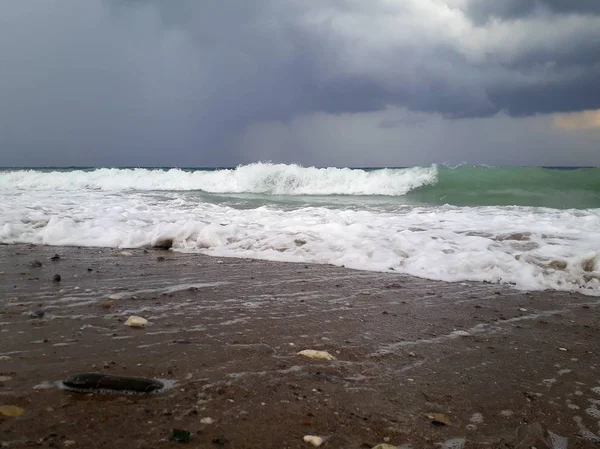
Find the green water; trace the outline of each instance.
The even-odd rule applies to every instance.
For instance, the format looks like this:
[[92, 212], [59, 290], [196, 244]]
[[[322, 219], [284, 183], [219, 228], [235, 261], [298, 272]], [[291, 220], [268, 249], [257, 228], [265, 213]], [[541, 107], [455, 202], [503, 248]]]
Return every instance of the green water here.
[[510, 205], [581, 209], [600, 208], [600, 168], [580, 168], [572, 169], [529, 167], [503, 167], [461, 166], [456, 168], [438, 167], [437, 182], [416, 188], [406, 195], [408, 201], [424, 204], [450, 204], [458, 206], [489, 206], [493, 205], [506, 206]]

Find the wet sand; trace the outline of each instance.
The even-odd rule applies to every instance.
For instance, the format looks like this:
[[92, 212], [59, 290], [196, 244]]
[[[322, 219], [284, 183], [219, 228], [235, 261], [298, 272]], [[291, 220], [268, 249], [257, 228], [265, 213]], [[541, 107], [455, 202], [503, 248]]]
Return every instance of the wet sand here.
[[[554, 433], [568, 438], [568, 448], [595, 447], [600, 440], [600, 298], [557, 292], [524, 293], [504, 286], [473, 283], [444, 283], [391, 274], [356, 271], [332, 266], [292, 264], [180, 254], [168, 251], [64, 248], [0, 245], [0, 405], [15, 405], [25, 410], [21, 417], [0, 416], [0, 447], [170, 448], [180, 446], [198, 448], [308, 448], [301, 438], [308, 434], [325, 437], [324, 448], [368, 448], [384, 442], [418, 448], [451, 447], [480, 448], [514, 448], [516, 429], [524, 423], [542, 422]], [[55, 383], [81, 371], [173, 380], [173, 387], [158, 394], [144, 396], [82, 394], [63, 391]], [[333, 361], [313, 360], [296, 354], [303, 349], [325, 350], [337, 358]], [[185, 444], [168, 441], [173, 428], [191, 431], [191, 441]], [[142, 330], [123, 325], [131, 314], [147, 318], [151, 324]], [[442, 412], [449, 420], [446, 426], [435, 426], [426, 415]], [[56, 262], [48, 259], [57, 252], [62, 258]], [[61, 282], [52, 282], [54, 274], [61, 274]], [[212, 425], [201, 422], [210, 416]], [[43, 266], [31, 266], [37, 259]]]

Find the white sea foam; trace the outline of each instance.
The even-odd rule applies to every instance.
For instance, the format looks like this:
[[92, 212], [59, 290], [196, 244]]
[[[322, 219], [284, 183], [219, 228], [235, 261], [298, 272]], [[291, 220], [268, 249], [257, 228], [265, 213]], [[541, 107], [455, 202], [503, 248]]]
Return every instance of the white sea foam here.
[[321, 207], [305, 207], [286, 211], [273, 205], [242, 210], [223, 205], [210, 204], [176, 193], [160, 196], [147, 192], [108, 192], [92, 190], [64, 191], [25, 189], [19, 190], [5, 188], [0, 193], [0, 242], [57, 245], [98, 246], [126, 248], [147, 246], [164, 237], [174, 238], [174, 250], [204, 253], [221, 257], [245, 257], [284, 261], [326, 263], [367, 270], [400, 272], [443, 281], [482, 281], [510, 283], [521, 289], [555, 289], [600, 295], [600, 254], [598, 240], [600, 225], [600, 209], [580, 210], [560, 210], [523, 207], [418, 207], [398, 206], [389, 211], [336, 209]]
[[401, 169], [381, 169], [370, 171], [345, 168], [319, 168], [294, 165], [263, 163], [255, 163], [231, 169], [214, 171], [186, 171], [178, 169], [161, 170], [135, 169], [98, 169], [90, 171], [62, 171], [46, 172], [31, 170], [0, 172], [0, 190], [28, 189], [78, 191], [84, 189], [108, 191], [134, 190], [141, 191], [189, 191], [200, 190], [212, 193], [265, 193], [283, 195], [381, 195], [394, 196], [403, 195], [413, 189], [422, 185], [435, 183], [437, 179], [437, 170], [436, 166]]

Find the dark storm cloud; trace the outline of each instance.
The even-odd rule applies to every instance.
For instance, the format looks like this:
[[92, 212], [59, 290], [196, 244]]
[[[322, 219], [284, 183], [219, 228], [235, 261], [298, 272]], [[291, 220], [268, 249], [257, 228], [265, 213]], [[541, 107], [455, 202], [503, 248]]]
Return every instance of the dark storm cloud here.
[[468, 6], [467, 10], [469, 14], [478, 24], [482, 24], [492, 19], [510, 20], [524, 18], [543, 13], [566, 14], [600, 14], [600, 3], [596, 0], [470, 0]]
[[[371, 113], [395, 106], [452, 118], [491, 116], [502, 109], [515, 116], [600, 108], [600, 99], [594, 93], [600, 90], [600, 22], [595, 14], [600, 11], [597, 1], [560, 2], [429, 0], [381, 1], [320, 0], [315, 2], [270, 0], [177, 0], [65, 0], [58, 2], [11, 2], [4, 5], [0, 21], [0, 99], [0, 148], [0, 165], [15, 160], [48, 165], [66, 160], [71, 164], [103, 163], [204, 165], [239, 159], [242, 149], [232, 147], [236, 137], [252, 124], [271, 121], [291, 122], [296, 117], [319, 113]], [[509, 24], [514, 17], [524, 20]]]

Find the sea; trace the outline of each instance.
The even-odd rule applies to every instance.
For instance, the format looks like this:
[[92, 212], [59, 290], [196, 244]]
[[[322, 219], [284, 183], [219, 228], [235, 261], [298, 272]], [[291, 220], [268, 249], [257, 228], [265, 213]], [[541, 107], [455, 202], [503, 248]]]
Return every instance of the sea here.
[[289, 164], [257, 163], [230, 168], [70, 168], [0, 169], [0, 243], [69, 246], [130, 248], [150, 247], [166, 239], [173, 239], [173, 251], [231, 257], [343, 266], [355, 269], [405, 274], [448, 282], [471, 281], [508, 284], [519, 290], [558, 290], [600, 296], [600, 168], [449, 166], [438, 165], [404, 168], [318, 168]]

